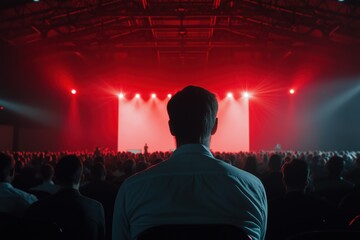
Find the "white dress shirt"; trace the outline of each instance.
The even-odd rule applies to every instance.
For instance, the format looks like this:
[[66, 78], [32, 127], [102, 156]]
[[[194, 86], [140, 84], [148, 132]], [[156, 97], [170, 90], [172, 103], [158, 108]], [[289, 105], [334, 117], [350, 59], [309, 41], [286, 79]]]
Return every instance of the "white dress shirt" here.
[[131, 177], [124, 182], [119, 191], [116, 199], [113, 218], [113, 240], [119, 240], [136, 239], [140, 233], [152, 226], [174, 224], [229, 224], [241, 227], [255, 240], [262, 240], [265, 236], [267, 220], [267, 200], [263, 185], [257, 177], [220, 160], [215, 159], [207, 147], [199, 144], [188, 144], [180, 147], [174, 152], [170, 159]]
[[15, 216], [21, 216], [31, 204], [37, 201], [37, 198], [33, 195], [25, 192], [19, 189], [13, 187], [10, 183], [5, 182], [1, 182], [3, 183], [0, 183], [0, 212], [4, 212], [12, 214]]

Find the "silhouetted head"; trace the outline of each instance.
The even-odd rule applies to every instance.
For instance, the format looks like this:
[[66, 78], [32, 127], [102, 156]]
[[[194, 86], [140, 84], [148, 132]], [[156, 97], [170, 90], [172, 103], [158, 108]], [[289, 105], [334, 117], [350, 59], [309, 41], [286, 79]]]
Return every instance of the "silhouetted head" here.
[[257, 161], [255, 156], [253, 155], [249, 155], [246, 159], [245, 161], [244, 170], [255, 175], [257, 175], [258, 174], [257, 169]]
[[123, 164], [123, 169], [126, 175], [132, 175], [135, 171], [135, 169], [136, 165], [134, 160], [133, 159], [130, 159], [126, 160]]
[[59, 185], [60, 185], [64, 187], [75, 187], [79, 185], [80, 183], [83, 168], [81, 160], [75, 155], [67, 155], [63, 157], [59, 160], [59, 161], [55, 168], [56, 179], [57, 179]]
[[344, 159], [341, 157], [334, 155], [336, 156], [331, 157], [326, 164], [329, 173], [329, 177], [333, 177], [336, 178], [340, 177], [342, 170], [343, 172], [344, 164]]
[[209, 146], [210, 142], [210, 136], [216, 132], [217, 126], [217, 119], [216, 117], [218, 109], [218, 103], [215, 95], [203, 88], [194, 86], [188, 86], [176, 93], [169, 101], [167, 107], [169, 118], [169, 125], [171, 133], [176, 138], [177, 146], [192, 143], [200, 143]]
[[357, 154], [357, 157], [355, 161], [357, 167], [360, 167], [360, 154]]
[[54, 169], [52, 165], [48, 164], [45, 164], [41, 166], [40, 171], [41, 176], [43, 180], [44, 181], [48, 181], [52, 180], [52, 179], [54, 175]]
[[308, 183], [308, 177], [309, 173], [308, 164], [303, 160], [298, 159], [294, 159], [289, 162], [286, 162], [282, 167], [282, 169], [283, 181], [287, 190], [299, 190], [303, 191], [307, 185]]
[[282, 158], [279, 154], [272, 154], [269, 160], [269, 161], [268, 165], [270, 170], [273, 171], [279, 171], [281, 170]]
[[11, 156], [5, 154], [0, 152], [0, 182], [11, 182], [13, 178], [14, 174], [14, 168], [15, 162], [12, 158]]
[[95, 163], [91, 170], [91, 174], [94, 180], [99, 180], [104, 181], [106, 177], [106, 170], [105, 165], [100, 162], [96, 162], [98, 163]]

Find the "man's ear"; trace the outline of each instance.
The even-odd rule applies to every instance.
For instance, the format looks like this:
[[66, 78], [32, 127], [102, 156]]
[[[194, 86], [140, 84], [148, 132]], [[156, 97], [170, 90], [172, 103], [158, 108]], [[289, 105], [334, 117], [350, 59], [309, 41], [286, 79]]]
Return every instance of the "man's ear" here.
[[216, 118], [214, 125], [211, 132], [211, 135], [214, 135], [216, 133], [218, 126], [218, 118]]
[[170, 132], [172, 136], [175, 136], [175, 133], [174, 128], [172, 124], [171, 120], [168, 121], [168, 127], [169, 125]]

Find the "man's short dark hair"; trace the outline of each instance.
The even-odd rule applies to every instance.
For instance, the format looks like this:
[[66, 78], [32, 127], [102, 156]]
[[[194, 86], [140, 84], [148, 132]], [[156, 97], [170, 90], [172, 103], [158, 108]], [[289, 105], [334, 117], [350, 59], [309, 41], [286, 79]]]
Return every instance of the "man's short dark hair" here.
[[14, 164], [14, 162], [11, 156], [8, 155], [0, 152], [0, 182], [4, 182], [9, 175], [10, 175], [13, 170]]
[[59, 185], [68, 186], [79, 183], [81, 178], [83, 168], [81, 160], [75, 155], [67, 155], [63, 157], [59, 160], [59, 161], [55, 168], [55, 172], [57, 181], [58, 181]]
[[54, 175], [54, 169], [52, 165], [48, 164], [43, 164], [40, 169], [40, 173], [43, 180], [47, 181], [52, 179]]
[[289, 162], [285, 163], [282, 167], [282, 171], [283, 177], [284, 182], [287, 187], [301, 188], [303, 189], [307, 186], [308, 176], [309, 172], [308, 165], [304, 160], [296, 159], [294, 159]]
[[343, 172], [344, 164], [344, 160], [342, 157], [335, 155], [330, 158], [326, 164], [328, 171], [330, 176], [339, 177], [340, 177], [342, 170]]
[[101, 180], [106, 177], [106, 169], [103, 163], [99, 162], [95, 163], [91, 170], [92, 177], [97, 180]]
[[204, 88], [193, 86], [188, 86], [175, 94], [169, 101], [167, 105], [167, 109], [172, 128], [172, 133], [176, 138], [182, 142], [191, 143], [198, 143], [199, 139], [201, 140], [209, 138], [215, 122], [218, 109], [218, 103], [215, 95]]
[[270, 167], [268, 168], [274, 171], [279, 171], [281, 168], [282, 161], [282, 157], [278, 154], [272, 154], [269, 160], [268, 166]]

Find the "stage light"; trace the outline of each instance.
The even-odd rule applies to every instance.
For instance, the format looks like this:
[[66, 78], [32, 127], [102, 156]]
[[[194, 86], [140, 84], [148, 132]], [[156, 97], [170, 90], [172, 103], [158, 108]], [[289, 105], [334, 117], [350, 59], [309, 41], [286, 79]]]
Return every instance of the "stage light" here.
[[338, 0], [338, 2], [344, 2], [346, 0]]
[[0, 106], [0, 111], [6, 109], [2, 106]]
[[252, 95], [248, 92], [246, 91], [242, 93], [242, 96], [247, 99], [249, 99], [251, 96]]
[[168, 94], [167, 97], [170, 99], [172, 96], [172, 94]]
[[123, 93], [119, 93], [121, 94], [118, 94], [118, 96], [121, 100], [122, 99], [125, 97]]
[[71, 94], [75, 95], [77, 92], [75, 89], [72, 89], [71, 92]]
[[294, 94], [295, 92], [295, 90], [294, 89], [290, 89], [289, 92], [290, 94]]
[[229, 98], [233, 98], [233, 93], [229, 92], [227, 94], [228, 99]]
[[152, 99], [155, 99], [156, 98], [156, 94], [154, 93], [152, 93], [151, 96]]
[[140, 98], [140, 94], [138, 92], [136, 95], [135, 93], [135, 98], [138, 99]]

